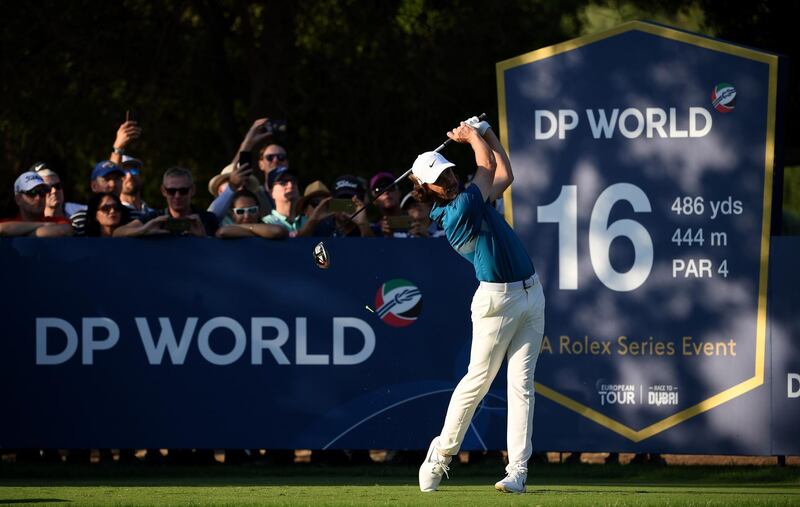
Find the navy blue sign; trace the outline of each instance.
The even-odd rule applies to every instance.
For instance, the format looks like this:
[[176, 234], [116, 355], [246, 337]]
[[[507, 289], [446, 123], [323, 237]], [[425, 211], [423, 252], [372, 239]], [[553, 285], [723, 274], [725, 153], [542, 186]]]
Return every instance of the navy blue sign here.
[[[378, 448], [421, 448], [439, 431], [450, 393], [466, 370], [470, 341], [469, 304], [476, 285], [470, 265], [457, 256], [443, 240], [344, 239], [325, 242], [331, 257], [330, 270], [314, 267], [311, 240], [272, 242], [257, 240], [224, 241], [209, 239], [109, 240], [84, 238], [56, 240], [10, 239], [0, 241], [0, 265], [4, 266], [4, 337], [0, 344], [0, 376], [5, 414], [0, 420], [0, 447], [45, 447]], [[466, 442], [466, 448], [503, 448], [505, 439], [505, 393], [502, 382], [485, 400]]]
[[[429, 438], [440, 430], [449, 396], [467, 368], [470, 341], [469, 304], [475, 285], [471, 265], [452, 252], [444, 240], [346, 239], [326, 241], [332, 264], [327, 271], [314, 267], [311, 240], [296, 239], [287, 241], [187, 239], [20, 239], [0, 239], [0, 265], [4, 266], [3, 338], [0, 342], [0, 380], [5, 417], [0, 418], [0, 447], [82, 448], [425, 448]], [[715, 409], [711, 422], [694, 417], [673, 430], [635, 444], [612, 432], [601, 438], [587, 429], [584, 417], [543, 395], [540, 388], [536, 405], [534, 447], [538, 450], [648, 450], [658, 452], [769, 453], [770, 390], [758, 388]], [[797, 243], [776, 250], [770, 297], [774, 304], [780, 359], [773, 390], [775, 449], [796, 449], [795, 431], [797, 398], [786, 397], [784, 378], [800, 364], [796, 342], [796, 280], [780, 277], [800, 250]], [[500, 372], [467, 434], [464, 449], [505, 449], [505, 372]], [[576, 381], [574, 368], [541, 380], [556, 392], [570, 393]], [[540, 358], [538, 378], [553, 370], [553, 355]], [[589, 375], [605, 366], [599, 362], [584, 365]]]
[[798, 291], [800, 284], [800, 272], [797, 268], [800, 257], [800, 237], [779, 237], [773, 239], [771, 266], [769, 309], [769, 329], [772, 373], [771, 422], [772, 441], [770, 455], [800, 455], [800, 441], [797, 430], [800, 419], [800, 327]]
[[[669, 432], [702, 414], [691, 426], [719, 433], [715, 414], [706, 413], [762, 387], [765, 381], [767, 291], [778, 57], [656, 25], [635, 22], [598, 34], [546, 48], [498, 64], [500, 128], [517, 177], [506, 199], [507, 216], [529, 249], [544, 284], [548, 305], [545, 345], [537, 376], [539, 394], [586, 419], [574, 429], [590, 444], [610, 440], [630, 449], [661, 446], [673, 440]], [[765, 448], [766, 431], [742, 441], [740, 450]], [[746, 416], [723, 423], [730, 435], [738, 435], [751, 420]]]

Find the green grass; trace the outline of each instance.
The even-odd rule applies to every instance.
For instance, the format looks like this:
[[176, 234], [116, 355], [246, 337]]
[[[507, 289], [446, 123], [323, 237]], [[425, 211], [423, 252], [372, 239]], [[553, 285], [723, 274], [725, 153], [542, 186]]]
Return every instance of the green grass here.
[[538, 465], [530, 470], [528, 494], [508, 495], [495, 492], [492, 485], [503, 474], [501, 465], [455, 465], [437, 493], [420, 494], [416, 481], [416, 467], [394, 466], [347, 467], [297, 466], [283, 468], [258, 466], [178, 467], [121, 466], [113, 464], [92, 466], [58, 465], [19, 466], [0, 465], [0, 505], [176, 505], [434, 505], [468, 507], [483, 505], [561, 505], [565, 506], [628, 505], [690, 506], [697, 505], [800, 505], [800, 474], [796, 467], [686, 467], [571, 465]]

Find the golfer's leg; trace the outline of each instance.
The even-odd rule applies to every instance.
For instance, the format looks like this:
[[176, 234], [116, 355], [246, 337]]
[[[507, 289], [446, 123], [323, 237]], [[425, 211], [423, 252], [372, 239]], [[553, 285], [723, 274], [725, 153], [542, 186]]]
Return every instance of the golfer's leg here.
[[[505, 302], [505, 295], [501, 293], [486, 294], [478, 290], [473, 303], [473, 336], [471, 348], [470, 362], [467, 373], [461, 380], [452, 395], [440, 437], [440, 451], [449, 455], [457, 454], [476, 408], [485, 395], [502, 364], [509, 341], [520, 320], [503, 315], [502, 308]], [[492, 298], [492, 307], [487, 309], [488, 303], [481, 298]]]
[[532, 439], [534, 404], [534, 375], [543, 337], [544, 323], [544, 298], [540, 285], [538, 284], [526, 294], [528, 308], [525, 313], [526, 317], [521, 323], [510, 343], [507, 353], [508, 357], [508, 372], [507, 381], [508, 411], [507, 441], [509, 464], [519, 464], [525, 466], [532, 453]]

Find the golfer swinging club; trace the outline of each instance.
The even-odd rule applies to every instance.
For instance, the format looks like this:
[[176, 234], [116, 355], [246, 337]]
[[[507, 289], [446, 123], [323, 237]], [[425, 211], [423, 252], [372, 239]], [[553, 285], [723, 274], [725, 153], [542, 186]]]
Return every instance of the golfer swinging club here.
[[532, 263], [520, 240], [490, 202], [500, 197], [514, 179], [507, 155], [487, 122], [471, 118], [447, 134], [454, 141], [471, 145], [475, 155], [477, 170], [470, 186], [459, 193], [457, 180], [452, 170], [453, 164], [436, 152], [423, 153], [413, 162], [412, 173], [416, 196], [421, 200], [434, 203], [430, 216], [442, 226], [452, 247], [473, 264], [480, 284], [474, 295], [471, 307], [473, 333], [468, 371], [454, 390], [440, 435], [434, 438], [419, 472], [420, 489], [424, 492], [436, 491], [443, 475], [447, 475], [452, 456], [458, 453], [476, 408], [486, 394], [504, 359], [508, 360], [508, 426], [507, 430], [508, 464], [506, 477], [495, 484], [497, 490], [516, 493], [526, 492], [527, 463], [532, 453], [532, 427], [534, 407], [534, 372], [543, 337], [545, 299]]

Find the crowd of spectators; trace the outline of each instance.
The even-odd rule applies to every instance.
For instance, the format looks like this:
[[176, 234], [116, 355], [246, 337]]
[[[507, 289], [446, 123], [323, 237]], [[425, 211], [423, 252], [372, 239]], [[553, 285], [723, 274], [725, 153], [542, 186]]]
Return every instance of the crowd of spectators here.
[[[153, 208], [142, 198], [143, 178], [149, 174], [143, 161], [130, 155], [129, 148], [143, 133], [136, 121], [126, 121], [118, 128], [110, 156], [95, 165], [89, 177], [90, 196], [86, 203], [67, 202], [59, 175], [47, 162], [36, 162], [14, 182], [14, 197], [18, 212], [16, 216], [0, 219], [0, 236], [58, 237], [63, 236], [114, 237], [192, 236], [228, 239], [255, 237], [273, 240], [298, 237], [385, 237], [402, 238], [443, 236], [443, 231], [429, 219], [430, 205], [416, 201], [410, 193], [404, 196], [396, 185], [378, 197], [370, 208], [350, 220], [351, 215], [396, 180], [395, 173], [380, 171], [368, 178], [343, 173], [328, 183], [316, 179], [302, 189], [299, 178], [310, 179], [308, 174], [299, 174], [291, 167], [287, 149], [278, 143], [271, 123], [265, 118], [253, 123], [230, 164], [208, 181], [207, 188], [214, 200], [206, 211], [193, 205], [198, 186], [190, 169], [182, 167], [167, 168], [161, 176], [160, 192], [164, 203], [164, 208]], [[213, 450], [172, 450], [165, 452], [148, 448], [145, 460], [154, 462], [201, 463], [215, 461]], [[260, 459], [283, 464], [295, 461], [295, 450], [225, 450], [226, 462], [247, 462]], [[89, 461], [89, 450], [59, 450], [17, 450], [17, 458], [22, 461], [69, 461], [83, 463]], [[368, 451], [314, 451], [313, 461], [333, 464], [370, 462]], [[409, 451], [388, 453], [396, 461], [415, 463], [423, 457]], [[118, 451], [118, 461], [135, 462], [133, 449]], [[110, 450], [101, 450], [96, 457], [102, 461], [111, 460]]]
[[142, 197], [145, 163], [129, 154], [130, 147], [143, 133], [136, 121], [126, 121], [118, 128], [112, 150], [107, 159], [96, 163], [89, 179], [90, 198], [86, 204], [66, 201], [59, 174], [46, 162], [36, 162], [14, 182], [14, 196], [18, 214], [0, 220], [0, 236], [59, 237], [64, 236], [129, 237], [156, 236], [193, 236], [229, 239], [252, 237], [275, 239], [299, 237], [382, 237], [405, 238], [442, 236], [442, 230], [429, 219], [430, 205], [416, 201], [411, 194], [403, 195], [397, 185], [392, 187], [377, 198], [367, 212], [350, 219], [353, 212], [378, 195], [396, 179], [395, 173], [380, 171], [368, 178], [343, 173], [328, 184], [317, 179], [302, 189], [299, 180], [308, 178], [308, 174], [299, 174], [291, 167], [287, 149], [278, 143], [274, 123], [263, 117], [251, 125], [231, 163], [208, 181], [208, 189], [214, 200], [206, 211], [192, 205], [198, 187], [190, 168], [170, 167], [162, 173], [160, 190], [165, 206], [160, 209], [149, 206]]

